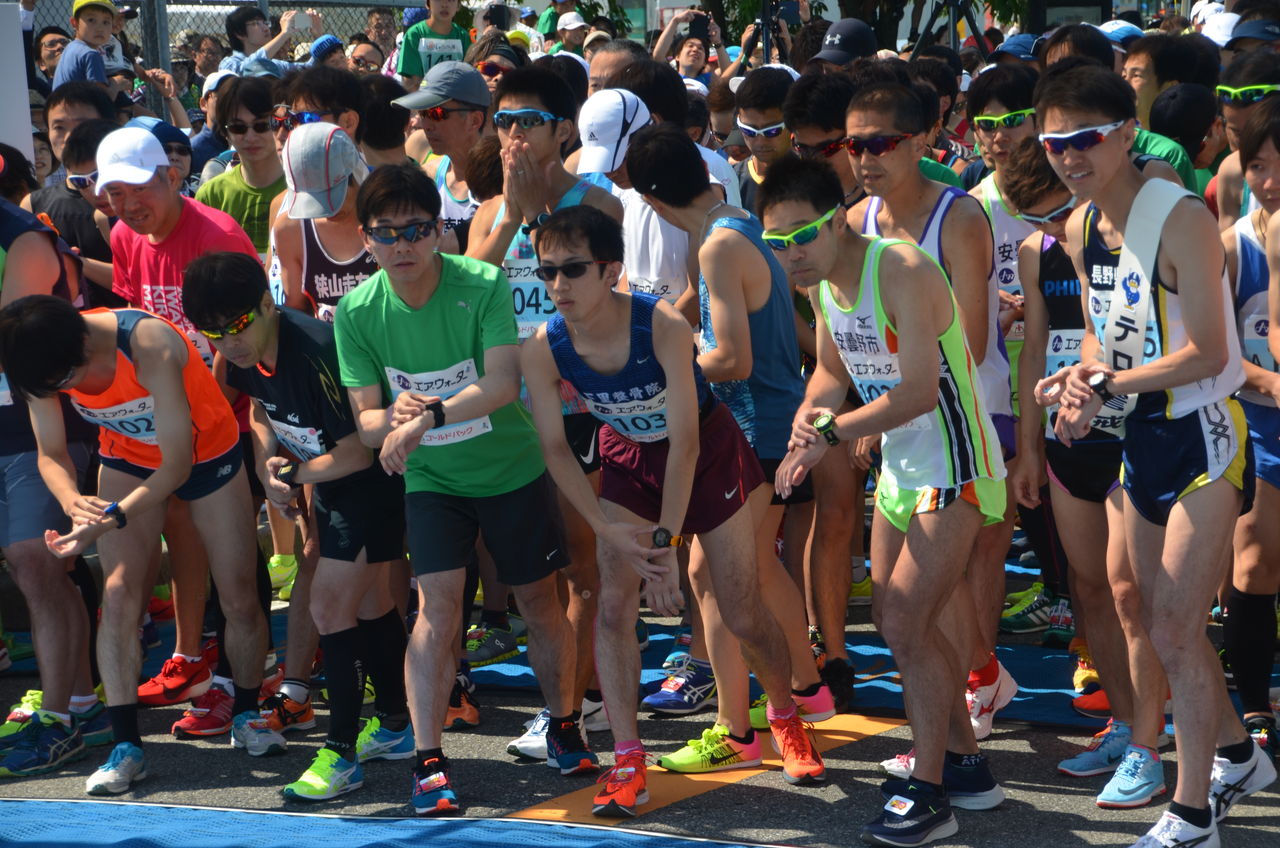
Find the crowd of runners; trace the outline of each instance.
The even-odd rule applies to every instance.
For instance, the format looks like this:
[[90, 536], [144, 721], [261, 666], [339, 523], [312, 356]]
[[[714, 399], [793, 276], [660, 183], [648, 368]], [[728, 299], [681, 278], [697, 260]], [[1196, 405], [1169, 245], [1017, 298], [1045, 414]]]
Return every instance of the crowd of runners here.
[[[697, 774], [759, 765], [771, 744], [791, 785], [825, 782], [814, 726], [859, 707], [845, 633], [847, 606], [866, 603], [900, 673], [913, 747], [884, 763], [883, 808], [860, 831], [868, 843], [911, 847], [956, 834], [959, 810], [994, 810], [1007, 796], [980, 744], [1019, 687], [995, 654], [1000, 633], [1038, 633], [1077, 656], [1075, 710], [1110, 720], [1088, 747], [1056, 766], [1070, 777], [1106, 776], [1096, 805], [1125, 809], [1171, 799], [1138, 847], [1214, 846], [1232, 805], [1272, 784], [1280, 745], [1270, 696], [1280, 564], [1280, 370], [1267, 327], [1280, 313], [1280, 239], [1270, 221], [1280, 194], [1280, 2], [1206, 3], [1147, 32], [1127, 21], [1063, 26], [1041, 37], [990, 30], [957, 52], [937, 43], [897, 55], [858, 19], [781, 26], [767, 57], [752, 26], [732, 53], [705, 12], [680, 12], [647, 49], [559, 2], [543, 13], [486, 6], [470, 33], [454, 22], [456, 0], [397, 15], [378, 8], [347, 46], [311, 13], [309, 59], [285, 59], [304, 29], [245, 7], [227, 17], [225, 36], [188, 33], [170, 75], [135, 66], [109, 0], [75, 0], [70, 27], [31, 34], [33, 127], [43, 166], [4, 146], [0, 206], [0, 544], [29, 611], [40, 680], [0, 725], [0, 777], [53, 773], [102, 745], [88, 795], [121, 795], [149, 774], [138, 709], [170, 707], [177, 738], [226, 737], [253, 757], [285, 753], [287, 733], [316, 727], [315, 700], [328, 702], [325, 742], [282, 795], [317, 802], [361, 788], [370, 760], [406, 760], [417, 815], [458, 814], [469, 790], [452, 779], [445, 732], [481, 723], [470, 669], [526, 653], [546, 704], [506, 753], [598, 779], [594, 813], [620, 819], [643, 813], [650, 768]], [[682, 621], [663, 686], [639, 700], [642, 609]], [[638, 717], [715, 710], [707, 730], [678, 751], [647, 751]], [[156, 614], [176, 616], [176, 649], [156, 676], [139, 681]], [[1005, 569], [1017, 525], [1020, 554], [1043, 572], [1030, 591], [1006, 596]], [[280, 665], [268, 627], [273, 591], [289, 602], [287, 651]], [[162, 88], [170, 121], [145, 113], [135, 80]], [[1176, 726], [1177, 779], [1162, 764], [1167, 712]], [[1207, 638], [1210, 617], [1222, 621], [1222, 653]]]

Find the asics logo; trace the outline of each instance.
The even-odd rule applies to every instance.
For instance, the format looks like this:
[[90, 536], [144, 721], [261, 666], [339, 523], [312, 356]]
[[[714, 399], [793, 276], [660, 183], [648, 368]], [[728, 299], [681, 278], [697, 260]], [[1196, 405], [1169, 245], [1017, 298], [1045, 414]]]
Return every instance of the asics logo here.
[[1248, 794], [1245, 789], [1245, 785], [1254, 774], [1257, 767], [1256, 764], [1236, 782], [1222, 784], [1220, 788], [1212, 793], [1215, 804], [1215, 818], [1219, 818], [1226, 813], [1236, 800]]

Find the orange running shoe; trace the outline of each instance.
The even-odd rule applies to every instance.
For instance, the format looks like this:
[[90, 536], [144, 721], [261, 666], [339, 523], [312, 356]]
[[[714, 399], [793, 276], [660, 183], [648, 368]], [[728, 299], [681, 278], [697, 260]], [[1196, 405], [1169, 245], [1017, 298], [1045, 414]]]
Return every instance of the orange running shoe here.
[[1100, 688], [1092, 692], [1077, 697], [1072, 700], [1072, 708], [1078, 713], [1086, 717], [1107, 719], [1111, 717], [1111, 707], [1105, 689]]
[[277, 692], [262, 703], [260, 713], [262, 718], [266, 720], [271, 729], [281, 733], [296, 730], [307, 730], [317, 726], [310, 697], [302, 704], [281, 693]]
[[480, 715], [477, 702], [462, 686], [460, 682], [455, 682], [453, 690], [450, 695], [448, 708], [443, 727], [446, 730], [457, 730], [476, 727], [480, 725]]
[[147, 706], [167, 706], [194, 699], [202, 695], [209, 689], [212, 679], [212, 674], [203, 660], [191, 662], [179, 655], [165, 661], [159, 673], [138, 686], [138, 703]]
[[811, 735], [812, 726], [800, 718], [798, 711], [789, 719], [770, 721], [774, 749], [782, 756], [784, 780], [794, 785], [807, 785], [825, 781], [825, 767]]
[[616, 757], [615, 766], [607, 771], [599, 780], [604, 786], [593, 799], [593, 814], [601, 817], [618, 818], [632, 818], [636, 816], [636, 807], [649, 801], [646, 785], [647, 765], [644, 750], [638, 749]]

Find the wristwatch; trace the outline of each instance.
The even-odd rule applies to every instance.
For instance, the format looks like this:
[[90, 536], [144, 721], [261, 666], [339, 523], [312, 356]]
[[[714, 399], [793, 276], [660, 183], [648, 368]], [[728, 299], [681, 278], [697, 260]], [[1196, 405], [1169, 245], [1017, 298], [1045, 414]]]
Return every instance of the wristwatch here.
[[530, 235], [532, 231], [546, 224], [550, 217], [548, 213], [544, 212], [539, 214], [528, 224], [522, 227], [521, 230], [524, 235]]
[[431, 413], [433, 420], [432, 429], [438, 429], [445, 425], [445, 413], [443, 409], [443, 401], [437, 400], [425, 406], [424, 411]]
[[290, 486], [294, 486], [294, 479], [299, 470], [300, 464], [291, 462], [280, 467], [277, 471], [275, 476], [280, 481]]
[[1093, 392], [1101, 398], [1104, 403], [1109, 401], [1116, 397], [1116, 394], [1107, 389], [1106, 385], [1109, 379], [1105, 372], [1096, 372], [1088, 379], [1088, 385]]
[[665, 528], [659, 527], [654, 530], [652, 537], [653, 544], [655, 548], [679, 547], [683, 545], [684, 541], [682, 535], [674, 535]]
[[839, 444], [840, 440], [835, 430], [836, 415], [828, 412], [817, 416], [812, 423], [815, 428], [824, 438], [828, 444], [833, 446]]
[[115, 520], [117, 530], [127, 527], [127, 517], [123, 509], [120, 507], [119, 502], [113, 502], [106, 507], [103, 511], [103, 515], [111, 517]]

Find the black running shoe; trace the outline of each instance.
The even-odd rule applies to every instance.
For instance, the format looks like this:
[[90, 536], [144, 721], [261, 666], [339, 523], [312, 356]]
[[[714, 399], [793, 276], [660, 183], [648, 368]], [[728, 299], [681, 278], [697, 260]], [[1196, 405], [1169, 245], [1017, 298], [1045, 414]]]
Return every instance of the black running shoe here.
[[886, 781], [881, 791], [888, 798], [877, 818], [862, 827], [861, 839], [868, 844], [895, 846], [917, 846], [953, 835], [958, 832], [958, 825], [945, 792], [941, 795], [910, 780]]
[[849, 663], [841, 659], [829, 659], [820, 671], [820, 677], [830, 690], [838, 713], [845, 713], [850, 711], [855, 704], [856, 696], [854, 687], [856, 680], [854, 670]]

